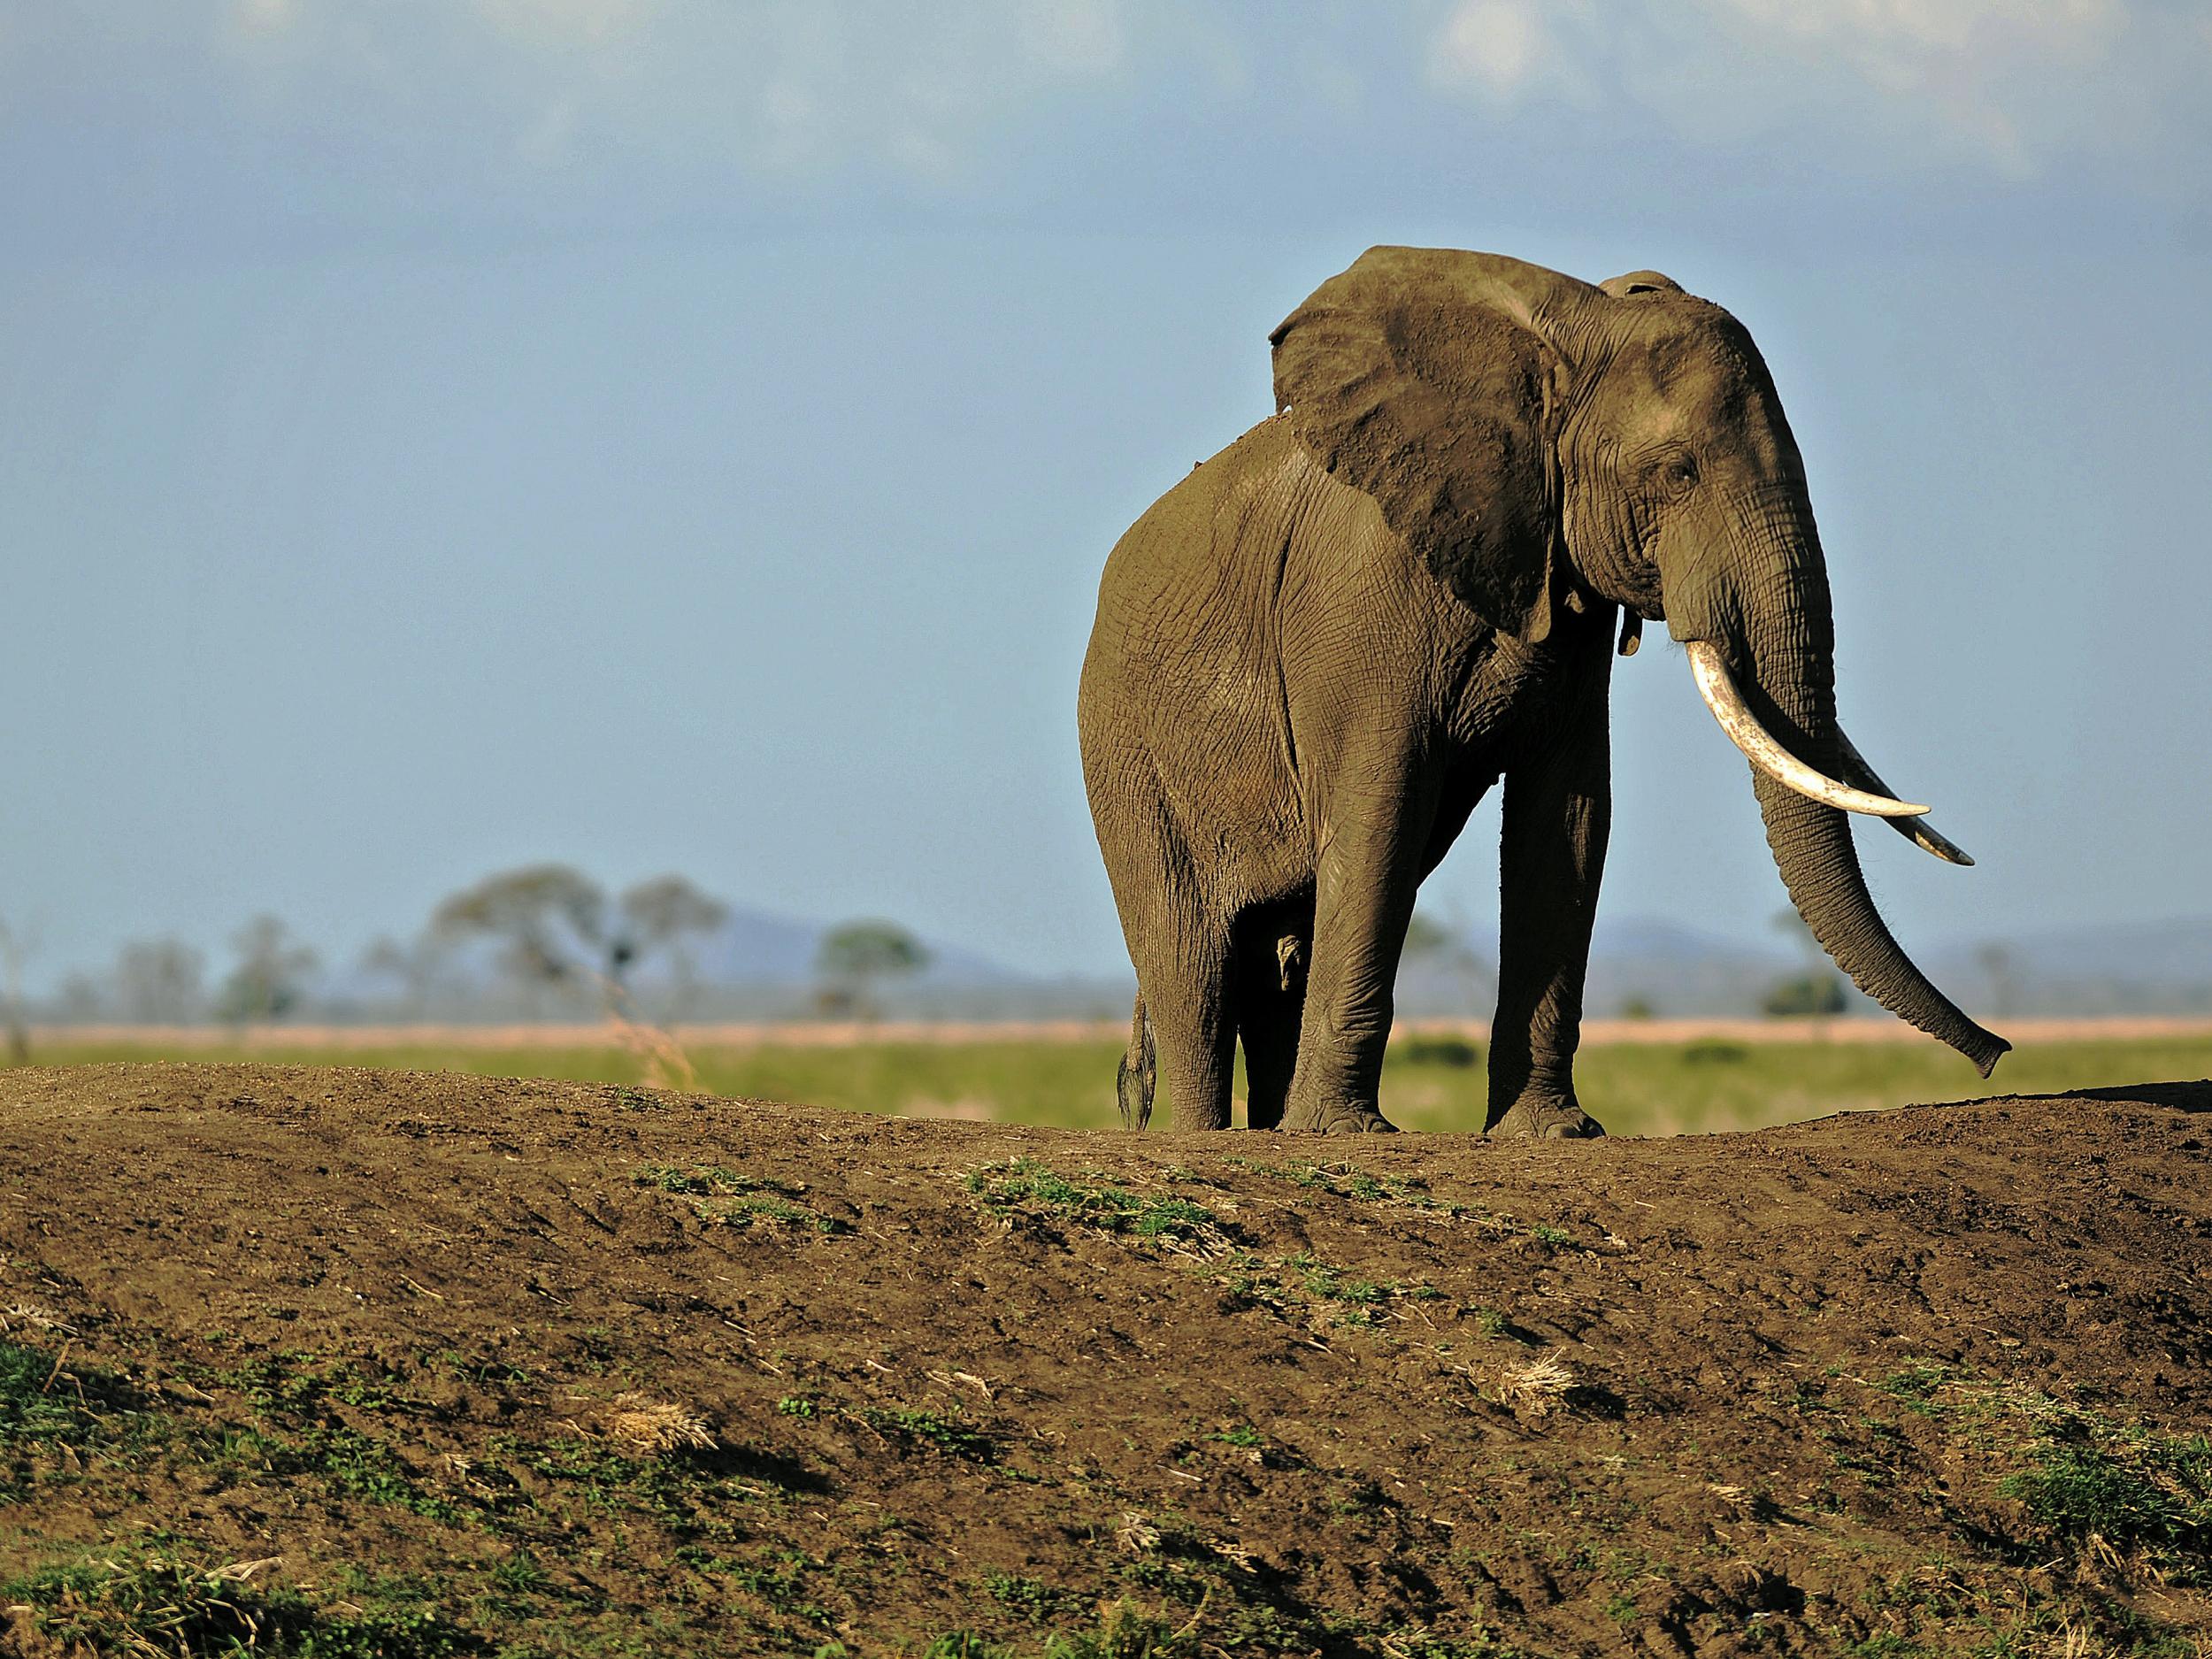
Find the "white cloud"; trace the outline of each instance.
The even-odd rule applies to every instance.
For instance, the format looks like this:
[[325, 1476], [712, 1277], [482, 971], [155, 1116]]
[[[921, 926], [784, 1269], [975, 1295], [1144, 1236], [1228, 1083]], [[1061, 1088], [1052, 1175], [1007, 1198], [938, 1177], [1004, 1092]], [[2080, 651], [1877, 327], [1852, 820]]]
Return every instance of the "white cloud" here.
[[250, 35], [280, 31], [291, 26], [296, 17], [296, 0], [234, 0], [230, 12], [231, 23], [241, 33]]
[[581, 157], [650, 158], [681, 171], [733, 164], [749, 173], [797, 179], [849, 165], [884, 167], [933, 186], [955, 179], [977, 157], [980, 136], [992, 121], [1033, 109], [1060, 88], [1110, 81], [1126, 67], [1131, 35], [1122, 0], [978, 0], [943, 8], [807, 0], [386, 0], [366, 8], [344, 0], [227, 0], [231, 65], [258, 108], [327, 104], [339, 86], [356, 106], [403, 108], [422, 138], [504, 130], [491, 151], [534, 168], [564, 165]]
[[2115, 83], [2158, 84], [2154, 30], [2122, 0], [1560, 0], [1540, 10], [1532, 0], [1458, 0], [1430, 38], [1426, 64], [1432, 81], [1492, 102], [1548, 94], [1583, 106], [1626, 99], [1686, 137], [1722, 142], [1787, 134], [1846, 138], [1867, 149], [1969, 159], [2008, 173], [2033, 173], [2055, 152], [2115, 142], [2143, 119]]
[[1525, 86], [1532, 75], [1555, 50], [1528, 0], [1467, 0], [1450, 13], [1436, 40], [1432, 68], [1434, 78], [1448, 85], [1474, 85], [1500, 100], [1509, 100]]
[[1120, 66], [1125, 48], [1121, 16], [1114, 0], [1045, 0], [1022, 9], [1019, 21], [1028, 52], [1036, 61], [1058, 73], [1077, 76], [1109, 74]]

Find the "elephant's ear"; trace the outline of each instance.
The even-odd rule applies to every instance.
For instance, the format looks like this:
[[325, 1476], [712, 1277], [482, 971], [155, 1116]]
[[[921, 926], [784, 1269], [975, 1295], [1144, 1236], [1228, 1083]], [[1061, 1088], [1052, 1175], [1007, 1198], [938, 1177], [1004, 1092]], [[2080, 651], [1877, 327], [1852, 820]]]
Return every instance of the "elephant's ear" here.
[[1643, 270], [1611, 278], [1598, 285], [1601, 292], [1612, 298], [1623, 298], [1643, 293], [1682, 294], [1684, 290], [1670, 277], [1654, 271]]
[[1484, 621], [1532, 642], [1548, 637], [1565, 582], [1556, 446], [1567, 372], [1548, 324], [1586, 284], [1501, 257], [1448, 250], [1375, 248], [1320, 288], [1273, 333], [1275, 398], [1300, 438], [1329, 472], [1374, 498], [1387, 523]]

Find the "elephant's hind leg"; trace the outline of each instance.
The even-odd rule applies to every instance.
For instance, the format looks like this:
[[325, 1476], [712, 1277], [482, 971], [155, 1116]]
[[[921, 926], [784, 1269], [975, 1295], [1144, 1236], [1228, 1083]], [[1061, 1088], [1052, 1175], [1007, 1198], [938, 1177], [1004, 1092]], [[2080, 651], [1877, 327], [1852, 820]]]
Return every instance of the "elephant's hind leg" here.
[[1248, 1089], [1247, 1123], [1251, 1129], [1273, 1129], [1279, 1126], [1294, 1071], [1302, 1021], [1306, 968], [1311, 948], [1314, 900], [1310, 893], [1291, 900], [1256, 907], [1240, 916], [1233, 933], [1229, 982], [1239, 1035], [1243, 1044]]
[[1226, 928], [1213, 936], [1184, 934], [1175, 939], [1154, 941], [1137, 962], [1140, 986], [1153, 1027], [1160, 1066], [1166, 1081], [1175, 1130], [1223, 1129], [1230, 1125], [1235, 1028], [1230, 1018], [1225, 980], [1228, 965]]

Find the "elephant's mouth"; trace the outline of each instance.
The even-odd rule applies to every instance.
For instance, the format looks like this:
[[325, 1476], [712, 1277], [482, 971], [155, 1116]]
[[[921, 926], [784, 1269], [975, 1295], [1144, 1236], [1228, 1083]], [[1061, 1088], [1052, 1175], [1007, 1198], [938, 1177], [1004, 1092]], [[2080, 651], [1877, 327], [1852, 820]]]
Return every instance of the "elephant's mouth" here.
[[1971, 865], [1972, 857], [1923, 821], [1930, 808], [1895, 798], [1839, 726], [1834, 735], [1845, 780], [1828, 776], [1798, 757], [1761, 722], [1740, 692], [1721, 649], [1709, 641], [1694, 640], [1685, 645], [1699, 694], [1725, 733], [1755, 768], [1788, 789], [1833, 809], [1882, 818], [1926, 851], [1954, 864]]

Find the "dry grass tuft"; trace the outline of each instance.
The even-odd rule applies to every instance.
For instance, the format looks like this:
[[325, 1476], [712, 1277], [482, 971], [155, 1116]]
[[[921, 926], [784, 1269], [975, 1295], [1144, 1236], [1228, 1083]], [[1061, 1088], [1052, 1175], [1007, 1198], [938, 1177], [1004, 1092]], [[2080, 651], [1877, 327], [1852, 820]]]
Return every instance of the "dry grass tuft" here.
[[607, 1436], [630, 1450], [661, 1455], [685, 1449], [712, 1450], [718, 1442], [707, 1421], [680, 1406], [654, 1402], [634, 1394], [626, 1394], [617, 1398], [603, 1422]]
[[1508, 1408], [1541, 1417], [1557, 1406], [1577, 1385], [1578, 1376], [1567, 1362], [1555, 1355], [1545, 1354], [1520, 1363], [1504, 1365], [1494, 1374], [1487, 1392], [1494, 1400]]
[[19, 1325], [38, 1332], [73, 1336], [78, 1333], [76, 1327], [70, 1325], [60, 1316], [35, 1304], [18, 1302], [0, 1310], [0, 1334], [4, 1334]]
[[1161, 1540], [1158, 1530], [1143, 1512], [1132, 1510], [1125, 1513], [1115, 1534], [1117, 1543], [1125, 1553], [1137, 1554], [1148, 1552], [1156, 1548]]

